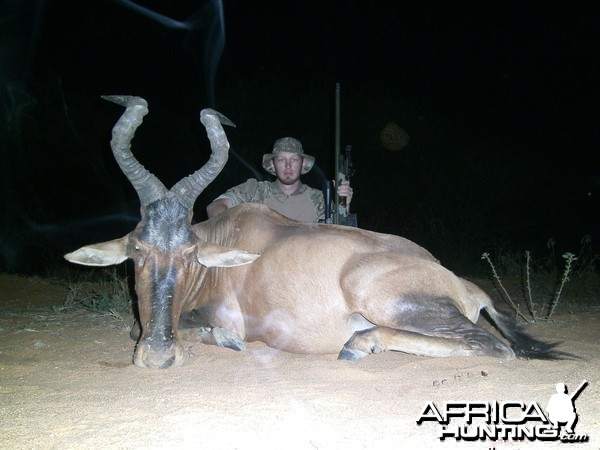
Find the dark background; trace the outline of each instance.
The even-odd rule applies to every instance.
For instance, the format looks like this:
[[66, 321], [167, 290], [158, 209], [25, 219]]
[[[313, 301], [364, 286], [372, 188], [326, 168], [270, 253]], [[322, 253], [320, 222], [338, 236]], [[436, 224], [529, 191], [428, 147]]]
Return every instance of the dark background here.
[[[600, 5], [594, 1], [553, 2], [303, 1], [137, 1], [158, 15], [133, 9], [126, 1], [4, 0], [0, 7], [1, 141], [1, 271], [51, 275], [66, 265], [60, 255], [85, 244], [120, 237], [135, 227], [139, 213], [137, 196], [113, 160], [109, 144], [111, 130], [123, 109], [100, 99], [102, 94], [130, 94], [145, 97], [151, 109], [132, 144], [136, 157], [169, 187], [201, 166], [209, 156], [209, 143], [198, 119], [201, 108], [214, 107], [235, 122], [238, 128], [226, 130], [234, 153], [220, 177], [197, 199], [195, 220], [205, 220], [205, 205], [226, 189], [251, 177], [267, 177], [259, 162], [278, 137], [293, 136], [302, 140], [306, 152], [317, 157], [317, 166], [304, 180], [316, 188], [333, 175], [335, 83], [341, 83], [341, 145], [352, 144], [355, 169], [353, 207], [362, 228], [402, 235], [423, 245], [459, 274], [486, 271], [480, 256], [486, 250], [496, 256], [529, 250], [544, 255], [548, 239], [554, 239], [558, 251], [577, 252], [583, 235], [598, 236], [599, 133], [599, 95]], [[409, 145], [399, 151], [385, 150], [380, 139], [381, 129], [393, 121], [410, 135]]]

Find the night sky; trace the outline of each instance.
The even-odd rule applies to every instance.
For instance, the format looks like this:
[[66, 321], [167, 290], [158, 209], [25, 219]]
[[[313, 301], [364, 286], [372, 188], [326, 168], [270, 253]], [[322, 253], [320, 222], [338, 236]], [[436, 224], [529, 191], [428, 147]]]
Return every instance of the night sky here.
[[[592, 1], [557, 2], [299, 1], [137, 1], [147, 12], [134, 9], [128, 1], [6, 0], [0, 13], [2, 189], [1, 270], [26, 273], [50, 273], [63, 263], [60, 255], [81, 245], [122, 236], [135, 226], [139, 205], [135, 193], [113, 160], [109, 145], [111, 129], [123, 110], [99, 98], [105, 94], [130, 94], [145, 97], [151, 110], [133, 141], [133, 153], [168, 186], [200, 167], [209, 156], [209, 143], [198, 119], [201, 108], [214, 107], [238, 125], [227, 131], [234, 152], [225, 170], [199, 198], [195, 208], [196, 220], [205, 220], [205, 205], [224, 190], [253, 176], [268, 179], [259, 162], [278, 137], [293, 136], [302, 141], [306, 152], [317, 157], [317, 166], [304, 180], [315, 187], [333, 175], [334, 105], [335, 83], [341, 83], [341, 144], [352, 144], [355, 169], [353, 207], [362, 228], [403, 235], [428, 248], [454, 271], [477, 271], [481, 252], [545, 252], [548, 239], [554, 238], [560, 250], [578, 251], [580, 238], [589, 233], [598, 239], [600, 79], [600, 3]], [[411, 137], [407, 146], [397, 152], [383, 147], [380, 134], [386, 123], [395, 123]]]

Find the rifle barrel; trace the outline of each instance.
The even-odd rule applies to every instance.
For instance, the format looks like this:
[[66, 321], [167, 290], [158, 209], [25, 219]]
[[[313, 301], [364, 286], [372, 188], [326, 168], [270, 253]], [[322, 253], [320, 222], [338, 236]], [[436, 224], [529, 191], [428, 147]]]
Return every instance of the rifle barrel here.
[[574, 400], [586, 386], [587, 386], [588, 382], [587, 380], [584, 380], [570, 396], [571, 400]]
[[333, 216], [335, 224], [339, 224], [339, 196], [337, 190], [339, 183], [339, 173], [340, 151], [340, 91], [341, 89], [339, 81], [335, 88], [335, 156], [334, 175], [335, 179], [334, 194], [334, 209]]

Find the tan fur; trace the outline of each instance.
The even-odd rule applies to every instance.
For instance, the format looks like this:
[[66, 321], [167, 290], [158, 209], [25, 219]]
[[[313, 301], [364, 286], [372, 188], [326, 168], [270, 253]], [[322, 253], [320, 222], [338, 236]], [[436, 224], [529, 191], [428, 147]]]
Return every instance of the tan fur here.
[[238, 207], [215, 219], [194, 226], [195, 232], [202, 239], [217, 240], [217, 244], [259, 254], [259, 258], [250, 265], [228, 269], [208, 269], [211, 287], [202, 290], [186, 307], [192, 309], [207, 302], [216, 301], [239, 305], [245, 319], [235, 313], [236, 307], [225, 308], [228, 312], [220, 316], [216, 325], [233, 329], [245, 340], [259, 340], [282, 350], [306, 353], [337, 353], [354, 331], [348, 324], [351, 315], [357, 313], [379, 325], [393, 327], [393, 301], [406, 295], [424, 293], [434, 296], [447, 296], [454, 300], [458, 309], [470, 318], [476, 319], [485, 299], [469, 295], [462, 280], [440, 265], [430, 253], [412, 242], [400, 237], [338, 226], [299, 223], [285, 218], [261, 205], [249, 204]]

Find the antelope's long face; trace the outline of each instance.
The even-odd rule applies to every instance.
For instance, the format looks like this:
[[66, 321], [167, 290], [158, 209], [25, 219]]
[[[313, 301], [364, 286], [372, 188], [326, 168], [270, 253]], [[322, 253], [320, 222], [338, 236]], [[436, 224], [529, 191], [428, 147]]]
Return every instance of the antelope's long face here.
[[182, 365], [185, 358], [184, 350], [177, 338], [177, 325], [183, 302], [183, 287], [188, 276], [188, 266], [193, 263], [197, 240], [190, 228], [191, 220], [191, 213], [174, 198], [164, 198], [142, 209], [143, 218], [134, 232], [129, 236], [128, 253], [134, 264], [140, 323], [142, 334], [135, 351], [134, 362], [138, 367], [163, 368]]

